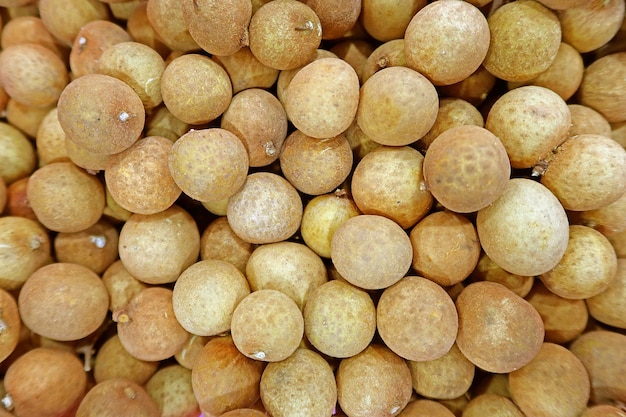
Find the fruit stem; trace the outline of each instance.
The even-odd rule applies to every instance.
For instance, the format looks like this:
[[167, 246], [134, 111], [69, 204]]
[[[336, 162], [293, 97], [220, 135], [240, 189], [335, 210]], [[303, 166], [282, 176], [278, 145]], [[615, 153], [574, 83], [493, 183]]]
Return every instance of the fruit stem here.
[[94, 349], [92, 344], [87, 344], [89, 345], [83, 345], [76, 348], [76, 352], [84, 355], [84, 371], [86, 372], [90, 372], [92, 368], [93, 355], [95, 354], [95, 349]]
[[1, 402], [3, 407], [8, 411], [12, 411], [14, 407], [14, 403], [13, 399], [9, 393], [6, 393], [5, 395], [0, 401]]
[[267, 142], [263, 145], [265, 152], [266, 155], [272, 157], [276, 154], [276, 149], [274, 144], [270, 141], [268, 142]]
[[106, 237], [101, 235], [97, 236], [91, 236], [90, 240], [97, 248], [101, 249], [105, 247], [107, 242]]
[[300, 31], [304, 31], [313, 30], [315, 26], [314, 22], [310, 20], [308, 20], [301, 26], [299, 26], [295, 28], [295, 30]]
[[129, 120], [130, 118], [130, 114], [125, 111], [123, 111], [118, 115], [118, 119], [122, 122], [125, 122]]

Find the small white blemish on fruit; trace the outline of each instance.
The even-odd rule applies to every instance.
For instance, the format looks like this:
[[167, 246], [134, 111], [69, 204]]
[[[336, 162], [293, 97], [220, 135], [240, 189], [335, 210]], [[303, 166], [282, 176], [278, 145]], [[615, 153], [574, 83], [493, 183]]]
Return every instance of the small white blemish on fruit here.
[[265, 352], [261, 351], [260, 351], [250, 355], [254, 358], [259, 360], [263, 360], [266, 356]]
[[125, 122], [129, 120], [130, 118], [130, 114], [125, 111], [123, 111], [118, 115], [118, 119], [122, 122]]
[[90, 240], [97, 248], [101, 249], [105, 247], [107, 242], [106, 237], [104, 236], [91, 236]]

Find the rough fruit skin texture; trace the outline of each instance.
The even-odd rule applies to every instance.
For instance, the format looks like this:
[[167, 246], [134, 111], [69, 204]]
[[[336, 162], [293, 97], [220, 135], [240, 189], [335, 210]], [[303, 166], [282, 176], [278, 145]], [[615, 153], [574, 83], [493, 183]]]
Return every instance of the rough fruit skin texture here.
[[478, 235], [483, 249], [496, 264], [511, 273], [524, 276], [533, 276], [547, 272], [556, 266], [565, 252], [569, 237], [569, 225], [566, 213], [559, 201], [546, 187], [530, 179], [515, 178], [510, 180], [504, 192], [493, 204], [482, 209], [478, 213], [476, 221]]
[[541, 348], [544, 337], [544, 328], [542, 318], [532, 305], [502, 285], [490, 282], [476, 282], [464, 288], [456, 300], [459, 320], [459, 330], [456, 341], [461, 352], [478, 367], [491, 373], [507, 373], [520, 368], [530, 362]]
[[536, 77], [548, 68], [556, 57], [561, 41], [561, 31], [559, 21], [553, 12], [541, 4], [533, 0], [524, 0], [504, 5], [496, 10], [488, 19], [489, 26], [491, 33], [491, 42], [483, 64], [486, 69], [498, 78], [508, 81], [525, 81]]
[[359, 215], [346, 220], [335, 232], [331, 241], [331, 258], [337, 270], [347, 281], [356, 286], [365, 289], [380, 289], [388, 287], [399, 281], [406, 273], [410, 267], [412, 256], [412, 249], [409, 237], [399, 225], [386, 217], [375, 215]]
[[338, 58], [321, 58], [310, 63], [298, 71], [289, 85], [285, 102], [285, 109], [290, 120], [298, 130], [309, 136], [317, 138], [331, 138], [340, 134], [348, 128], [356, 115], [359, 98], [359, 78], [354, 69], [346, 62]]
[[490, 41], [489, 27], [486, 19], [479, 9], [464, 1], [433, 2], [418, 11], [409, 24], [404, 35], [407, 66], [425, 75], [436, 85], [449, 85], [463, 80], [473, 73], [480, 65], [486, 56]]
[[283, 361], [268, 364], [261, 379], [260, 388], [260, 396], [266, 410], [274, 417], [313, 417], [331, 415], [336, 404], [337, 398], [337, 392], [335, 378], [331, 367], [322, 356], [311, 350], [299, 348], [290, 357]]
[[509, 180], [511, 168], [506, 150], [499, 138], [486, 129], [476, 126], [466, 125], [449, 129], [442, 133], [430, 144], [424, 159], [424, 179], [429, 190], [440, 203], [449, 210], [462, 213], [467, 213], [477, 211], [487, 206], [497, 199], [504, 191]]
[[143, 387], [131, 381], [121, 378], [104, 381], [90, 389], [81, 402], [76, 412], [76, 417], [113, 417], [121, 415], [125, 415], [135, 417], [159, 417], [161, 414], [156, 404]]
[[616, 123], [626, 120], [625, 112], [626, 106], [626, 88], [621, 81], [626, 75], [626, 52], [619, 52], [601, 57], [586, 67], [584, 75], [577, 95], [579, 103], [592, 108], [599, 112], [611, 123]]

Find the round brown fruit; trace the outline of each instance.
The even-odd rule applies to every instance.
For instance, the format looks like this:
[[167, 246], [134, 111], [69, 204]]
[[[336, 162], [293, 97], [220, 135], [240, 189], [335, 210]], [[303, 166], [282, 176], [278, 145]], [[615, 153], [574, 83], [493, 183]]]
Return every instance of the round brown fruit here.
[[260, 62], [252, 53], [249, 47], [243, 47], [235, 53], [227, 56], [213, 56], [212, 59], [224, 67], [230, 77], [233, 88], [233, 95], [250, 88], [257, 88], [266, 89], [272, 87], [277, 80], [280, 70], [267, 66]]
[[173, 144], [168, 138], [151, 136], [140, 139], [127, 149], [109, 158], [105, 170], [105, 178], [110, 194], [120, 206], [133, 213], [146, 214], [153, 214], [158, 213], [170, 207], [180, 197], [181, 191], [170, 173], [168, 166], [168, 160]]
[[520, 368], [530, 362], [541, 348], [544, 337], [544, 327], [541, 317], [531, 304], [500, 284], [489, 282], [476, 282], [465, 287], [456, 299], [459, 322], [459, 329], [456, 341], [461, 352], [478, 367], [491, 373], [507, 373]]
[[445, 131], [454, 127], [466, 125], [474, 125], [480, 127], [484, 127], [484, 118], [478, 109], [473, 105], [467, 101], [459, 98], [450, 98], [441, 98], [439, 104], [439, 109], [436, 120], [433, 126], [425, 136], [421, 138], [418, 144], [420, 148], [427, 149], [436, 138]]
[[508, 288], [518, 295], [523, 298], [530, 292], [535, 280], [533, 276], [522, 276], [507, 272], [490, 259], [488, 255], [483, 252], [481, 255], [475, 268], [471, 273], [469, 278], [471, 282], [480, 281], [488, 281], [500, 283]]
[[214, 259], [226, 261], [232, 264], [241, 271], [245, 273], [246, 265], [254, 249], [254, 245], [244, 241], [235, 234], [229, 224], [228, 220], [225, 216], [221, 216], [210, 222], [202, 233], [200, 244], [200, 260]]
[[478, 212], [476, 223], [479, 240], [484, 251], [498, 266], [511, 273], [524, 276], [535, 276], [549, 271], [558, 264], [566, 250], [569, 237], [569, 225], [566, 213], [559, 201], [546, 187], [530, 179], [516, 178], [510, 180], [503, 194], [493, 203]]
[[59, 0], [43, 0], [38, 5], [38, 10], [44, 25], [51, 34], [64, 45], [70, 47], [75, 39], [77, 34], [84, 25], [93, 20], [107, 20], [110, 16], [110, 11], [106, 4], [96, 0], [86, 0], [88, 1], [76, 0], [67, 1]]
[[464, 1], [448, 1], [431, 3], [420, 9], [411, 20], [404, 35], [407, 66], [423, 74], [435, 85], [449, 85], [463, 80], [476, 71], [483, 61], [487, 53], [490, 43], [490, 29], [485, 17], [478, 8]]
[[228, 220], [234, 232], [245, 241], [255, 244], [278, 242], [290, 238], [298, 229], [302, 218], [303, 206], [301, 198], [296, 189], [284, 177], [268, 172], [256, 172], [248, 175], [244, 185], [233, 195], [229, 198], [227, 210]]
[[320, 195], [333, 191], [344, 182], [352, 170], [353, 158], [352, 150], [346, 137], [342, 134], [332, 137], [320, 139], [309, 136], [300, 131], [296, 130], [287, 137], [284, 143], [279, 157], [281, 170], [286, 179], [298, 190], [308, 195]]
[[189, 333], [180, 325], [175, 316], [172, 304], [172, 290], [163, 287], [152, 286], [143, 290], [133, 297], [126, 306], [119, 310], [113, 312], [113, 318], [117, 323], [117, 329], [120, 340], [124, 348], [135, 358], [145, 361], [160, 361], [172, 357], [181, 349], [188, 339]]
[[305, 4], [294, 0], [275, 0], [261, 6], [252, 17], [249, 26], [249, 34], [250, 50], [260, 62], [269, 67], [281, 70], [293, 69], [311, 62], [322, 39], [322, 27], [319, 18], [311, 8]]
[[36, 271], [26, 280], [19, 294], [18, 301], [19, 310], [24, 324], [35, 333], [48, 338], [59, 341], [71, 341], [81, 339], [88, 336], [97, 330], [104, 322], [108, 313], [109, 299], [107, 291], [99, 276], [86, 267], [77, 264], [65, 263], [54, 263], [42, 267]]
[[156, 37], [159, 41], [164, 43], [171, 51], [189, 52], [201, 49], [197, 42], [193, 38], [188, 29], [184, 18], [183, 7], [183, 3], [179, 0], [149, 0], [147, 4], [146, 15], [149, 24], [157, 35]]
[[438, 112], [439, 101], [436, 89], [429, 80], [418, 72], [406, 67], [386, 67], [373, 75], [361, 86], [361, 93], [356, 116], [359, 127], [374, 141], [384, 145], [395, 146], [404, 146], [415, 142], [425, 135], [433, 126]]
[[0, 122], [0, 174], [6, 185], [10, 186], [15, 181], [26, 177], [32, 173], [37, 167], [37, 157], [33, 145], [23, 132], [6, 122]]
[[626, 306], [622, 301], [626, 296], [626, 259], [617, 259], [617, 271], [616, 276], [606, 290], [595, 296], [585, 299], [590, 314], [595, 320], [617, 328], [626, 329]]
[[230, 327], [232, 338], [239, 351], [249, 358], [269, 362], [275, 362], [287, 359], [298, 347], [304, 334], [304, 320], [300, 309], [293, 299], [280, 291], [269, 289], [263, 289], [252, 292], [240, 301], [234, 310]]
[[492, 393], [478, 395], [470, 400], [463, 412], [463, 417], [480, 417], [497, 413], [496, 415], [510, 417], [525, 417], [525, 415], [515, 404], [511, 399], [505, 396]]
[[322, 353], [337, 358], [344, 358], [353, 356], [364, 350], [370, 343], [376, 331], [376, 312], [374, 303], [367, 292], [340, 280], [331, 280], [313, 291], [304, 308], [304, 328], [307, 339], [317, 349]]
[[76, 412], [76, 417], [112, 417], [121, 415], [125, 415], [135, 417], [157, 417], [161, 415], [156, 404], [143, 387], [129, 380], [121, 378], [109, 379], [97, 384], [90, 389], [82, 400]]
[[626, 106], [626, 90], [623, 84], [617, 81], [623, 79], [626, 74], [626, 52], [618, 52], [601, 57], [594, 61], [586, 67], [583, 79], [577, 94], [579, 104], [588, 106], [599, 112], [611, 123], [616, 123], [626, 120], [625, 112]]
[[[457, 334], [458, 324], [458, 316], [452, 299], [441, 286], [425, 278], [416, 276], [408, 276], [383, 291], [376, 309], [377, 319], [377, 329], [382, 339], [389, 348], [401, 357], [413, 361], [430, 361], [441, 357], [447, 353], [454, 343]], [[422, 306], [417, 310], [416, 305]]]
[[624, 20], [625, 6], [624, 2], [619, 0], [590, 0], [566, 9], [560, 12], [558, 16], [560, 22], [563, 40], [574, 47], [582, 53], [590, 52], [603, 46], [613, 39], [620, 29]]
[[451, 211], [465, 213], [477, 211], [493, 203], [505, 191], [511, 172], [511, 168], [506, 150], [499, 138], [488, 130], [478, 126], [465, 125], [449, 129], [439, 135], [430, 145], [425, 155], [424, 162], [424, 178], [428, 189], [439, 203]]
[[362, 0], [361, 13], [361, 22], [366, 32], [376, 40], [383, 42], [402, 38], [405, 34], [408, 25], [415, 14], [428, 3], [426, 0], [414, 0], [404, 3], [399, 3], [395, 1], [383, 0]]
[[359, 79], [355, 70], [344, 60], [337, 58], [321, 58], [310, 63], [298, 71], [289, 84], [285, 101], [285, 109], [289, 119], [296, 128], [308, 136], [319, 138], [332, 138], [342, 133], [350, 126], [356, 114], [359, 101]]
[[161, 368], [151, 377], [145, 385], [145, 389], [155, 402], [160, 412], [162, 417], [186, 417], [197, 416], [200, 414], [199, 405], [195, 397], [193, 390], [191, 374], [191, 370], [178, 365], [169, 365]]
[[[290, 357], [283, 361], [268, 364], [263, 373], [260, 384], [260, 397], [265, 408], [273, 417], [307, 417], [331, 415], [336, 405], [337, 399], [337, 386], [332, 369], [323, 357], [311, 350], [299, 348]], [[287, 385], [284, 380], [293, 381]]]
[[22, 324], [17, 302], [14, 296], [4, 289], [0, 289], [0, 362], [4, 361], [7, 357], [13, 353], [17, 346], [19, 341], [22, 328]]
[[396, 223], [385, 217], [377, 215], [358, 215], [347, 220], [341, 224], [334, 234], [331, 241], [331, 258], [340, 275], [353, 285], [365, 289], [380, 289], [388, 287], [396, 283], [406, 274], [410, 267], [412, 258], [412, 248], [410, 240], [406, 232]]
[[569, 138], [580, 134], [596, 134], [611, 137], [612, 133], [611, 125], [602, 114], [590, 107], [580, 104], [569, 104], [568, 106], [570, 110], [572, 122], [569, 132]]
[[249, 163], [248, 155], [242, 141], [234, 134], [227, 130], [219, 128], [207, 128], [209, 129], [192, 130], [179, 138], [171, 148], [168, 159], [169, 171], [175, 182], [182, 190], [187, 195], [198, 201], [214, 201], [226, 199], [238, 191], [245, 181], [248, 173]]
[[69, 139], [81, 146], [94, 153], [110, 154], [118, 153], [130, 147], [141, 135], [145, 120], [145, 111], [142, 101], [135, 91], [126, 83], [116, 78], [102, 74], [87, 74], [70, 82], [60, 95], [57, 106], [59, 123]]
[[97, 353], [93, 373], [96, 384], [109, 379], [122, 378], [132, 381], [140, 385], [144, 385], [157, 370], [160, 362], [152, 361], [144, 361], [136, 358], [127, 351], [122, 344], [118, 335], [114, 334], [102, 344]]
[[243, 273], [230, 263], [219, 260], [204, 260], [195, 263], [180, 274], [174, 286], [172, 302], [176, 319], [190, 333], [201, 336], [212, 336], [224, 333], [230, 329], [233, 312], [237, 306], [250, 292], [249, 286]]
[[85, 393], [87, 382], [87, 375], [84, 370], [81, 362], [75, 354], [59, 349], [38, 347], [26, 352], [17, 358], [8, 368], [3, 380], [6, 393], [11, 397], [13, 404], [13, 412], [20, 416], [31, 416], [52, 417], [61, 415], [74, 409]]

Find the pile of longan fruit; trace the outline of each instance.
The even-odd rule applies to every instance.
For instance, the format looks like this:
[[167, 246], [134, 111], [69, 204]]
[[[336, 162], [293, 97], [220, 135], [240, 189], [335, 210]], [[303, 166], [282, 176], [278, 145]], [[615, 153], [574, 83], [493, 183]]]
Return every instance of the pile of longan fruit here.
[[626, 417], [626, 0], [0, 0], [0, 417], [391, 417]]

